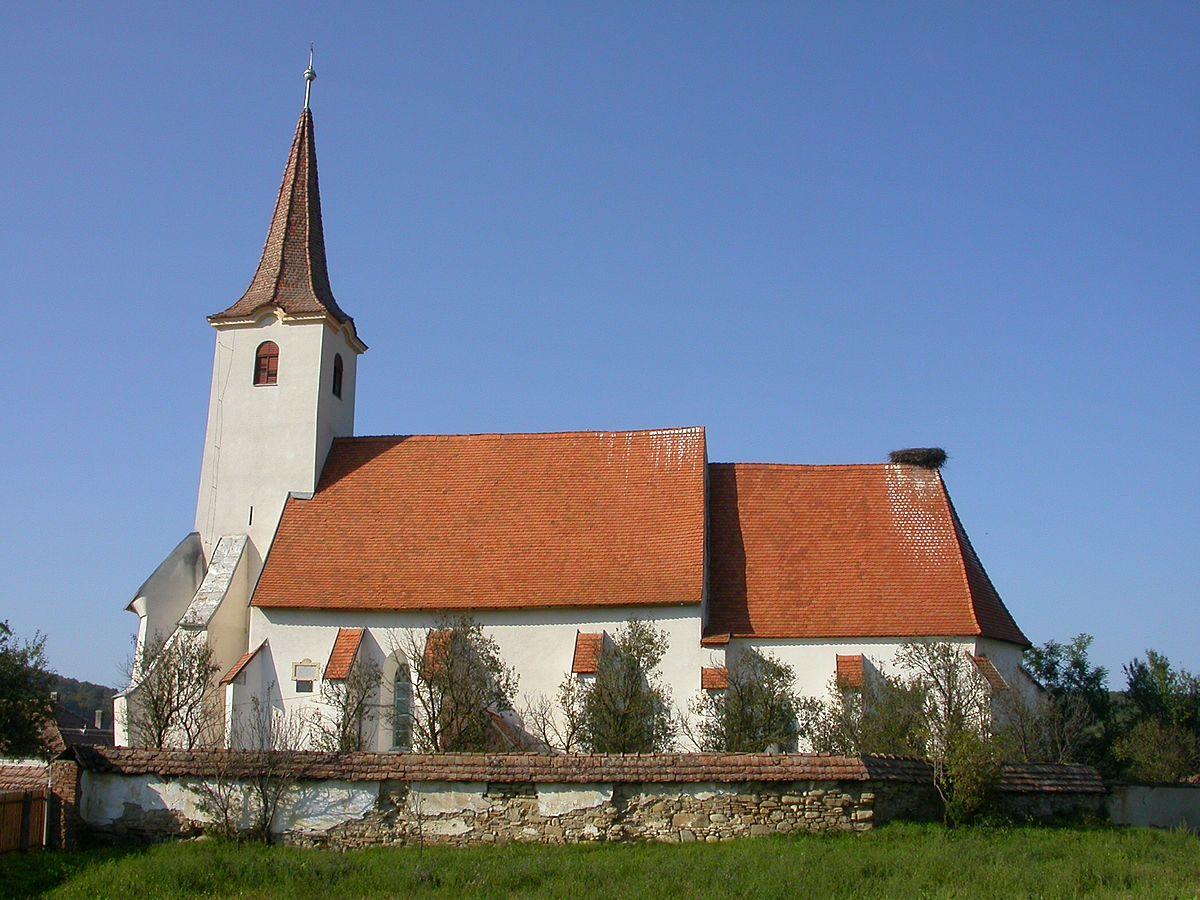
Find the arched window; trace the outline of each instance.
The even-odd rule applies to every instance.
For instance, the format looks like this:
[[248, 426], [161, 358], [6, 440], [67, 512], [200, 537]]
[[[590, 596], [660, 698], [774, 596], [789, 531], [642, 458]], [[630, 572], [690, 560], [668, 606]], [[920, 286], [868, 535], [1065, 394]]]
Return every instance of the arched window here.
[[340, 399], [342, 395], [343, 371], [343, 362], [340, 354], [335, 354], [333, 365], [332, 386], [333, 394]]
[[411, 751], [413, 726], [412, 715], [413, 696], [411, 677], [407, 663], [401, 660], [395, 674], [393, 689], [393, 729], [392, 750], [402, 752]]
[[273, 341], [266, 341], [259, 345], [256, 352], [256, 358], [254, 374], [254, 385], [258, 386], [269, 385], [275, 385], [277, 381], [279, 356], [279, 348]]

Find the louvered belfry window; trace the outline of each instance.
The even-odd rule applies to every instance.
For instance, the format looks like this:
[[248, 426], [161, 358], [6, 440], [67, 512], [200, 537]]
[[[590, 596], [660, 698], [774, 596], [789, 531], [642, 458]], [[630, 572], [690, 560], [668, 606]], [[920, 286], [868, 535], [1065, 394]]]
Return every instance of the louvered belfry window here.
[[333, 365], [332, 384], [332, 391], [335, 397], [341, 398], [342, 394], [343, 372], [343, 362], [340, 354], [335, 354]]
[[254, 376], [254, 386], [274, 385], [277, 383], [279, 355], [279, 348], [274, 342], [268, 341], [261, 344], [257, 349]]

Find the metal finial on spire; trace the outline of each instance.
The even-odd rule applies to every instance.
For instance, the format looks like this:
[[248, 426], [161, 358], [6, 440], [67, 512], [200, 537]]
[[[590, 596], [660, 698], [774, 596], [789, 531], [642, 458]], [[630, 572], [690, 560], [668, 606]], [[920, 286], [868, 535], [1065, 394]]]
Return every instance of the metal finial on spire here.
[[304, 73], [304, 78], [306, 82], [304, 104], [304, 110], [308, 110], [310, 106], [311, 87], [316, 78], [316, 73], [313, 67], [313, 55], [314, 45], [310, 43], [310, 49], [308, 65]]

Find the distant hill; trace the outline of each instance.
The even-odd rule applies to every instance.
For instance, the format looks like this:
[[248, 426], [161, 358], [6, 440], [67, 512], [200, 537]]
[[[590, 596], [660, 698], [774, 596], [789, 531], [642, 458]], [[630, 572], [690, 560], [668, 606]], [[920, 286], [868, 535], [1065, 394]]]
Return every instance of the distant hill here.
[[94, 714], [96, 710], [103, 710], [103, 718], [102, 727], [111, 728], [113, 723], [113, 709], [112, 698], [118, 689], [58, 675], [52, 675], [51, 680], [51, 690], [57, 692], [59, 703], [67, 709], [90, 723], [94, 723]]

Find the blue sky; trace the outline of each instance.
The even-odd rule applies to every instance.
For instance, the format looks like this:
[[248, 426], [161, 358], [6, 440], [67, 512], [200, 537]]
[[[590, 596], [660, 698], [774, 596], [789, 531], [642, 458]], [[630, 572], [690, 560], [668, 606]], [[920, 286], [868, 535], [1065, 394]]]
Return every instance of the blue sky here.
[[301, 100], [307, 42], [318, 43], [313, 101], [333, 289], [371, 347], [360, 368], [358, 433], [418, 433], [707, 425], [713, 461], [876, 462], [897, 446], [940, 444], [952, 454], [945, 475], [965, 524], [1001, 593], [1032, 640], [1095, 633], [1095, 657], [1113, 669], [1150, 646], [1197, 670], [1200, 518], [1197, 405], [1200, 321], [1200, 8], [1193, 4], [461, 4], [161, 6], [6, 3], [0, 12], [2, 304], [6, 313], [0, 614], [22, 633], [47, 632], [50, 661], [61, 673], [116, 684], [136, 618], [121, 610], [137, 585], [192, 526], [214, 339], [204, 317], [240, 297], [256, 266]]

